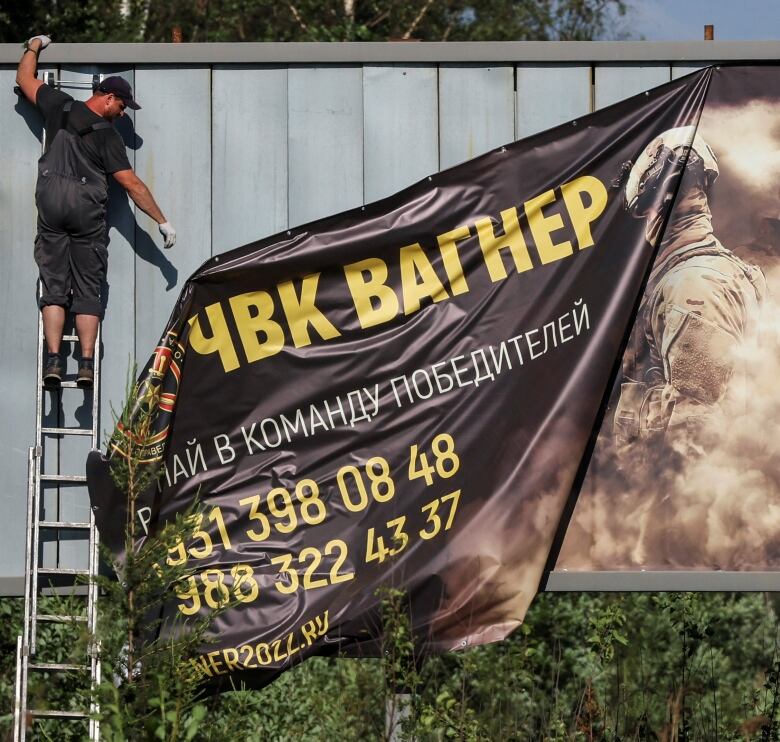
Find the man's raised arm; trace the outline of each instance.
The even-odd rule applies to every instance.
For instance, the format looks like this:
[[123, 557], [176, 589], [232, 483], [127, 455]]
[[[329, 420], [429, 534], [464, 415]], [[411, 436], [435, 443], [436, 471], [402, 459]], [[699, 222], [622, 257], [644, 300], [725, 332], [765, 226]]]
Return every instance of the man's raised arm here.
[[36, 78], [37, 62], [38, 56], [41, 50], [47, 47], [51, 39], [44, 35], [39, 35], [29, 39], [26, 43], [24, 52], [17, 68], [16, 81], [25, 96], [31, 103], [35, 104], [37, 93], [43, 82]]

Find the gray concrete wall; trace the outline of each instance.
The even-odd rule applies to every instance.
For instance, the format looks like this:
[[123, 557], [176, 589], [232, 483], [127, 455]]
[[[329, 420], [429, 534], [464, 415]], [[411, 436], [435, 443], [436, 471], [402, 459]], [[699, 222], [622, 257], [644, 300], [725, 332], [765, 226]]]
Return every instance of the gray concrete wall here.
[[[778, 57], [778, 44], [566, 44], [54, 45], [41, 54], [41, 69], [48, 65], [64, 80], [89, 80], [94, 73], [121, 74], [130, 81], [143, 108], [120, 123], [131, 162], [179, 233], [175, 249], [163, 252], [155, 223], [135, 208], [121, 190], [112, 190], [110, 209], [109, 307], [103, 331], [102, 427], [112, 428], [111, 408], [121, 405], [129, 363], [147, 360], [184, 281], [208, 257], [289, 227], [382, 198], [439, 169], [449, 167], [495, 147], [571, 119], [687, 73], [713, 59], [754, 59]], [[0, 421], [0, 509], [0, 591], [15, 592], [23, 571], [27, 449], [34, 441], [36, 317], [35, 296], [36, 270], [31, 256], [35, 229], [34, 188], [41, 127], [37, 112], [12, 92], [20, 47], [0, 44], [0, 250], [0, 341], [3, 385]], [[47, 492], [47, 516], [85, 519], [86, 497], [82, 487]], [[83, 451], [63, 441], [47, 465], [73, 474], [83, 467]], [[83, 392], [75, 392], [48, 415], [72, 425], [85, 408]], [[49, 544], [49, 558], [65, 566], [82, 566], [77, 544]], [[87, 97], [88, 90], [62, 86], [76, 97]]]

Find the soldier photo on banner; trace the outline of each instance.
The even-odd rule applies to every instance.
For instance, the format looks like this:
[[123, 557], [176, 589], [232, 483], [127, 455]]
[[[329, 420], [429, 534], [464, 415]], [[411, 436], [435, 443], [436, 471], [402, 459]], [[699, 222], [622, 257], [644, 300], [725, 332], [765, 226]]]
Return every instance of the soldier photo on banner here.
[[[556, 568], [572, 570], [777, 569], [780, 552], [780, 502], [777, 421], [780, 392], [778, 385], [777, 301], [780, 296], [780, 136], [775, 123], [780, 112], [780, 83], [774, 68], [759, 68], [750, 85], [729, 85], [715, 75], [698, 126], [671, 129], [652, 139], [619, 179], [626, 211], [646, 224], [648, 242], [662, 229], [661, 243], [622, 362], [590, 466]], [[667, 224], [645, 202], [676, 171], [682, 174]]]

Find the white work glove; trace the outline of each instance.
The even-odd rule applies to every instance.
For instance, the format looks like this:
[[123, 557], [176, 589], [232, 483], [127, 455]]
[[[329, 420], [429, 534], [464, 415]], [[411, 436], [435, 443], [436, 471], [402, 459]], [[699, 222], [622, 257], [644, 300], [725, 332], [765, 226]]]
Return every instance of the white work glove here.
[[164, 247], [167, 249], [173, 247], [176, 241], [176, 231], [170, 222], [165, 222], [158, 225], [159, 230], [164, 239]]
[[40, 50], [45, 49], [51, 42], [51, 38], [45, 35], [38, 35], [30, 38], [26, 43], [26, 48], [30, 48], [30, 45], [33, 40], [38, 39], [41, 41], [41, 45]]

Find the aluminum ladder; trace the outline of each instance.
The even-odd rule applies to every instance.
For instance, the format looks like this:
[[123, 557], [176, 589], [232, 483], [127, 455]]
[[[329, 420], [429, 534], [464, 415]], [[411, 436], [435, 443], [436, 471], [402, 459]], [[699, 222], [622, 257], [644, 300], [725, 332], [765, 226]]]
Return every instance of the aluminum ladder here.
[[[60, 724], [74, 721], [88, 724], [88, 738], [95, 742], [99, 741], [99, 724], [93, 717], [98, 709], [93, 698], [88, 707], [78, 710], [29, 707], [29, 680], [32, 674], [47, 673], [51, 676], [78, 673], [89, 679], [91, 689], [95, 689], [101, 678], [100, 662], [93, 640], [96, 626], [98, 589], [94, 579], [99, 567], [98, 536], [91, 507], [87, 520], [66, 520], [59, 516], [60, 505], [74, 485], [85, 489], [86, 475], [58, 473], [62, 463], [57, 455], [57, 473], [43, 472], [47, 445], [57, 448], [60, 442], [71, 437], [89, 438], [90, 449], [97, 449], [99, 433], [100, 365], [101, 329], [99, 325], [96, 341], [93, 389], [83, 392], [91, 410], [90, 427], [68, 427], [61, 417], [58, 426], [44, 424], [46, 394], [50, 395], [51, 403], [61, 410], [65, 395], [79, 393], [76, 381], [66, 377], [58, 388], [46, 388], [41, 380], [45, 346], [42, 317], [39, 312], [37, 353], [36, 432], [35, 445], [29, 448], [23, 634], [17, 638], [14, 719], [14, 742], [24, 742], [29, 728], [34, 729], [35, 720], [54, 719]], [[36, 655], [39, 648], [38, 633], [40, 624], [68, 624], [72, 628], [86, 629], [90, 644], [82, 663], [42, 662]], [[87, 535], [79, 544], [88, 548], [86, 568], [60, 567], [61, 536], [65, 533]], [[74, 610], [77, 592], [80, 599], [86, 598], [84, 609], [76, 613], [46, 613], [40, 611], [39, 599], [44, 590], [61, 595], [72, 595], [66, 606]], [[56, 519], [46, 518], [44, 486], [59, 487]], [[58, 551], [55, 567], [44, 563], [43, 543], [48, 535], [53, 536]], [[55, 81], [53, 72], [45, 73], [44, 81], [51, 85], [61, 85], [69, 81]], [[63, 335], [64, 346], [78, 342], [76, 334]], [[72, 87], [88, 87], [82, 83], [73, 81]], [[94, 76], [91, 88], [103, 77]]]
[[[94, 577], [97, 573], [99, 560], [97, 532], [91, 508], [88, 521], [53, 520], [46, 517], [43, 505], [42, 486], [46, 483], [62, 484], [64, 490], [69, 484], [86, 484], [86, 475], [43, 473], [42, 467], [47, 439], [51, 442], [67, 436], [83, 436], [89, 438], [91, 450], [98, 447], [99, 423], [100, 353], [95, 353], [95, 377], [91, 397], [91, 427], [53, 427], [43, 425], [44, 394], [49, 394], [59, 403], [58, 397], [78, 388], [75, 380], [63, 380], [60, 390], [47, 390], [41, 381], [44, 351], [42, 320], [39, 315], [38, 330], [36, 417], [36, 444], [28, 450], [28, 481], [24, 613], [23, 634], [17, 638], [16, 699], [14, 714], [15, 742], [24, 742], [28, 725], [36, 719], [89, 720], [89, 739], [98, 741], [98, 723], [90, 717], [97, 709], [94, 703], [81, 711], [28, 708], [28, 681], [31, 673], [88, 673], [92, 689], [100, 682], [100, 662], [94, 647], [90, 644], [85, 661], [78, 664], [37, 661], [39, 623], [59, 623], [85, 627], [89, 636], [93, 638], [96, 625], [98, 589]], [[80, 532], [87, 535], [88, 560], [87, 569], [43, 565], [42, 533]], [[44, 588], [60, 593], [75, 592], [80, 585], [86, 592], [86, 610], [77, 614], [43, 613], [39, 611], [39, 598]], [[78, 338], [74, 335], [64, 335], [63, 342], [74, 343]], [[96, 345], [99, 352], [101, 332], [99, 328]]]

